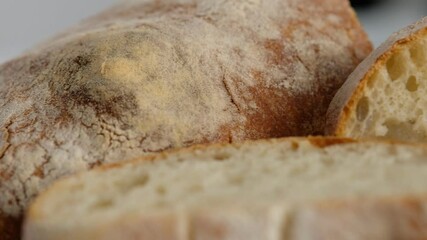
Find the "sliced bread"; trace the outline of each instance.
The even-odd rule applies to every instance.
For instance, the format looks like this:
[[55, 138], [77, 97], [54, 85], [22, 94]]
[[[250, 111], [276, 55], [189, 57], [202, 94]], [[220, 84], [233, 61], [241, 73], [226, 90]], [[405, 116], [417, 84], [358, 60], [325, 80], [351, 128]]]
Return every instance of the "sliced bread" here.
[[305, 0], [136, 0], [125, 1], [83, 22], [74, 28], [31, 50], [22, 56], [0, 66], [0, 240], [18, 239], [19, 220], [29, 201], [59, 177], [104, 163], [119, 161], [150, 153], [202, 143], [226, 143], [254, 139], [323, 133], [327, 108], [334, 94], [357, 65], [371, 50], [371, 45], [347, 0]]
[[427, 239], [427, 189], [424, 181], [427, 176], [427, 147], [422, 145], [408, 145], [374, 141], [356, 142], [346, 139], [324, 138], [291, 138], [276, 140], [249, 142], [239, 145], [226, 145], [202, 146], [114, 165], [107, 166], [60, 180], [35, 200], [28, 211], [24, 227], [24, 240], [86, 240], [145, 239], [149, 240], [166, 239], [194, 240], [225, 239], [259, 240], [340, 239]]
[[393, 35], [359, 65], [333, 99], [328, 111], [326, 133], [330, 135], [360, 138], [375, 137], [414, 141], [427, 141], [427, 45], [427, 18], [425, 18]]

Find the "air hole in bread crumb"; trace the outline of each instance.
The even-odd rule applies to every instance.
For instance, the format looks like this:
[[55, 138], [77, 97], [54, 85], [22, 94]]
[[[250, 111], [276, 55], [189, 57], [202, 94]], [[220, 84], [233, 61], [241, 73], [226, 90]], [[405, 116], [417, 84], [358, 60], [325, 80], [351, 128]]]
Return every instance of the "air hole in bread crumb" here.
[[213, 157], [215, 160], [222, 161], [230, 159], [231, 155], [229, 153], [223, 152], [221, 153], [216, 153]]
[[426, 60], [425, 49], [425, 48], [422, 43], [415, 43], [411, 49], [410, 48], [410, 53], [412, 61], [414, 62], [416, 66], [420, 67], [424, 66]]
[[162, 196], [166, 195], [167, 191], [165, 187], [163, 185], [159, 185], [158, 187], [157, 185], [156, 191], [158, 195]]
[[378, 84], [377, 79], [382, 78], [381, 76], [380, 78], [380, 73], [381, 72], [377, 71], [375, 72], [374, 72], [372, 76], [368, 79], [367, 84], [368, 87], [372, 89], [376, 89], [374, 87], [377, 82]]
[[192, 194], [193, 193], [202, 192], [204, 190], [203, 186], [199, 185], [192, 185], [189, 190]]
[[334, 164], [334, 160], [331, 158], [324, 158], [323, 160], [322, 158], [322, 163], [326, 166], [330, 166]]
[[390, 84], [386, 85], [386, 87], [384, 89], [384, 93], [385, 91], [386, 96], [391, 96], [393, 94], [393, 90], [391, 85]]
[[236, 175], [229, 178], [229, 183], [233, 185], [241, 185], [243, 183], [244, 179], [245, 178], [241, 175]]
[[297, 176], [304, 173], [307, 169], [307, 166], [301, 165], [297, 166], [295, 166], [291, 168], [290, 167], [289, 174], [291, 176]]
[[356, 113], [357, 115], [357, 119], [360, 121], [364, 121], [367, 117], [369, 113], [369, 101], [367, 97], [362, 97], [364, 98], [361, 98], [357, 106]]
[[112, 207], [114, 205], [114, 201], [113, 203], [112, 199], [102, 199], [98, 201], [93, 205], [92, 209], [97, 210], [101, 210]]
[[413, 92], [417, 91], [419, 86], [417, 80], [415, 76], [410, 76], [407, 81], [406, 85], [406, 89], [411, 92]]
[[414, 129], [414, 125], [415, 121], [413, 121], [401, 122], [395, 119], [388, 119], [384, 124], [387, 128], [388, 129], [387, 133], [385, 137], [393, 139], [406, 140], [420, 140], [425, 139], [426, 135], [422, 132]]
[[130, 185], [132, 186], [130, 187], [142, 187], [146, 185], [149, 181], [149, 176], [146, 174], [142, 174], [137, 176], [132, 180], [132, 181]]
[[76, 183], [72, 185], [71, 184], [69, 188], [71, 192], [76, 191], [82, 190], [84, 188], [84, 184], [81, 182], [77, 182], [79, 183]]
[[262, 168], [262, 173], [269, 174], [273, 173], [272, 172], [272, 169], [268, 167], [264, 167], [266, 168]]
[[405, 60], [402, 55], [402, 53], [397, 53], [391, 57], [390, 58], [387, 62], [386, 64], [387, 68], [387, 70], [392, 81], [397, 79], [404, 74], [405, 68], [404, 64]]
[[299, 144], [297, 142], [293, 142], [291, 143], [292, 145], [291, 146], [292, 150], [298, 150], [299, 148]]

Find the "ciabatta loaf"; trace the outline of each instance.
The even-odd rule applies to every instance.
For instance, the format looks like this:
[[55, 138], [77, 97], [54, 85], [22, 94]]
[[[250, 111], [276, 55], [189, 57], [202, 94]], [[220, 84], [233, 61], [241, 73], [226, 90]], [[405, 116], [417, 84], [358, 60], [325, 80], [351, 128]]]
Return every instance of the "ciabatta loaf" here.
[[337, 93], [330, 106], [328, 113], [327, 134], [341, 136], [360, 138], [374, 137], [387, 138], [411, 141], [427, 141], [427, 81], [427, 17], [400, 31], [392, 36], [366, 59], [360, 65], [351, 75], [347, 81]]
[[250, 142], [239, 145], [222, 145], [192, 148], [119, 164], [107, 166], [61, 180], [36, 199], [28, 211], [24, 228], [24, 240], [116, 240], [123, 239], [146, 240], [174, 239], [187, 240], [262, 240], [289, 240], [334, 239], [362, 240], [423, 239], [427, 238], [427, 192], [425, 180], [427, 176], [427, 147], [422, 145], [404, 145], [386, 142], [356, 142], [347, 139], [319, 138], [300, 139], [292, 138], [277, 140]]
[[58, 177], [94, 166], [104, 162], [114, 162], [147, 153], [199, 143], [218, 142], [232, 142], [251, 139], [320, 133], [324, 126], [326, 109], [333, 95], [356, 65], [370, 52], [371, 46], [346, 0], [264, 0], [141, 0], [126, 2], [89, 19], [82, 24], [0, 67], [0, 239], [17, 227], [10, 217], [19, 217], [29, 200]]

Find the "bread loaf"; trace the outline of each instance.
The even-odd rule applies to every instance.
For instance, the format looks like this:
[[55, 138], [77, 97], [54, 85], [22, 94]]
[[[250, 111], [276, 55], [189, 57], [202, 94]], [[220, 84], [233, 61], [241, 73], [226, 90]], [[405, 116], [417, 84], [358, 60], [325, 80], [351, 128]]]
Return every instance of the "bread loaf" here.
[[427, 77], [427, 17], [404, 29], [393, 35], [367, 58], [360, 65], [352, 74], [333, 99], [328, 112], [327, 134], [341, 136], [360, 138], [374, 137], [395, 139], [409, 141], [427, 141], [427, 113], [426, 109], [427, 103], [427, 85], [425, 81]]
[[165, 0], [141, 0], [123, 3], [85, 21], [79, 25], [0, 67], [0, 216], [19, 218], [30, 199], [60, 176], [86, 169], [104, 162], [114, 162], [147, 153], [199, 143], [218, 142], [233, 142], [249, 139], [321, 133], [324, 127], [326, 109], [334, 93], [354, 68], [372, 49], [347, 0]]
[[307, 139], [290, 139], [250, 142], [237, 145], [221, 145], [206, 147], [197, 147], [104, 167], [64, 179], [56, 183], [38, 198], [30, 208], [25, 220], [24, 240], [117, 240], [121, 239], [156, 240], [165, 239], [196, 240], [240, 240], [300, 240], [323, 239], [358, 240], [425, 239], [427, 235], [427, 206], [425, 180], [427, 173], [427, 148], [423, 145], [406, 145], [377, 141], [357, 142], [346, 139], [313, 138]]

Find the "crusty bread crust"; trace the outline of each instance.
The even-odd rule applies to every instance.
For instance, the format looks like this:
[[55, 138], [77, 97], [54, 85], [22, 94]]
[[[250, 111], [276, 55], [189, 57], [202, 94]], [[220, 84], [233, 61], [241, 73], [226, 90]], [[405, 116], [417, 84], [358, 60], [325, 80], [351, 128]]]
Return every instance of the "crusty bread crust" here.
[[342, 136], [346, 136], [345, 127], [349, 119], [351, 113], [355, 112], [359, 100], [363, 97], [364, 89], [366, 88], [371, 77], [380, 67], [384, 65], [387, 61], [395, 52], [416, 39], [426, 35], [427, 33], [427, 18], [424, 18], [419, 21], [405, 28], [389, 37], [381, 46], [376, 49], [364, 60], [360, 64], [349, 77], [348, 79], [338, 91], [330, 104], [327, 114], [327, 120], [325, 130], [326, 135]]
[[58, 177], [90, 168], [105, 162], [114, 162], [149, 153], [201, 143], [218, 142], [232, 142], [252, 139], [321, 133], [324, 127], [326, 110], [333, 95], [356, 65], [371, 51], [371, 46], [347, 0], [281, 0], [259, 1], [235, 0], [220, 1], [204, 0], [143, 0], [123, 3], [90, 19], [19, 57], [0, 66], [0, 193], [0, 209], [5, 215], [19, 217], [31, 199]]
[[[141, 216], [123, 216], [110, 223], [73, 233], [69, 239], [92, 239], [117, 240], [125, 238], [158, 240], [162, 239], [197, 240], [243, 239], [248, 240], [269, 239], [273, 240], [338, 239], [374, 239], [379, 240], [402, 239], [427, 239], [427, 197], [417, 195], [376, 198], [336, 199], [292, 206], [280, 203], [266, 208], [252, 206], [232, 205], [201, 208], [191, 212], [185, 211], [170, 212]], [[57, 181], [45, 192], [40, 195], [27, 211], [24, 230], [24, 240], [55, 240], [64, 235], [61, 230], [38, 225], [44, 217], [40, 206], [46, 201], [48, 196], [54, 195], [56, 189], [62, 188], [61, 181]], [[353, 144], [360, 141], [343, 138], [333, 138], [312, 137], [308, 138], [291, 138], [251, 141], [233, 144], [237, 149], [243, 144], [255, 147], [259, 144], [289, 142], [298, 146], [301, 142], [308, 141], [314, 146], [320, 148], [327, 148], [345, 144]], [[185, 149], [173, 150], [124, 162], [105, 165], [96, 168], [91, 171], [105, 171], [111, 168], [119, 168], [126, 164], [135, 164], [146, 161], [160, 161], [176, 154], [202, 152], [207, 149], [219, 150], [229, 144], [214, 144], [193, 146]], [[362, 141], [366, 143], [414, 146], [413, 147], [427, 150], [426, 144], [391, 141], [373, 140]], [[77, 173], [73, 178], [79, 178]], [[68, 240], [66, 237], [61, 239]]]
[[[259, 144], [273, 144], [283, 142], [294, 142], [296, 149], [301, 141], [308, 141], [310, 144], [319, 148], [325, 148], [337, 145], [351, 144], [359, 142], [372, 143], [386, 143], [392, 145], [400, 145], [411, 146], [419, 148], [425, 148], [427, 151], [427, 145], [423, 143], [402, 141], [389, 139], [369, 139], [359, 140], [351, 138], [328, 136], [325, 137], [321, 136], [309, 136], [307, 137], [295, 137], [277, 138], [254, 140], [248, 140], [241, 142], [231, 143], [196, 144], [185, 148], [171, 149], [163, 151], [158, 153], [145, 155], [144, 156], [118, 162], [104, 164], [94, 167], [91, 171], [104, 171], [113, 168], [119, 168], [126, 164], [137, 164], [141, 161], [161, 161], [171, 155], [187, 153], [192, 153], [206, 150], [207, 148], [212, 149], [217, 149], [219, 150], [224, 147], [231, 146], [238, 148], [244, 145], [248, 146], [252, 145], [255, 146]], [[84, 172], [79, 172], [81, 173], [74, 174], [68, 177], [74, 177], [80, 174], [84, 174]], [[56, 182], [51, 185], [54, 186]], [[61, 179], [67, 178], [66, 176]], [[48, 188], [52, 189], [53, 187]]]

